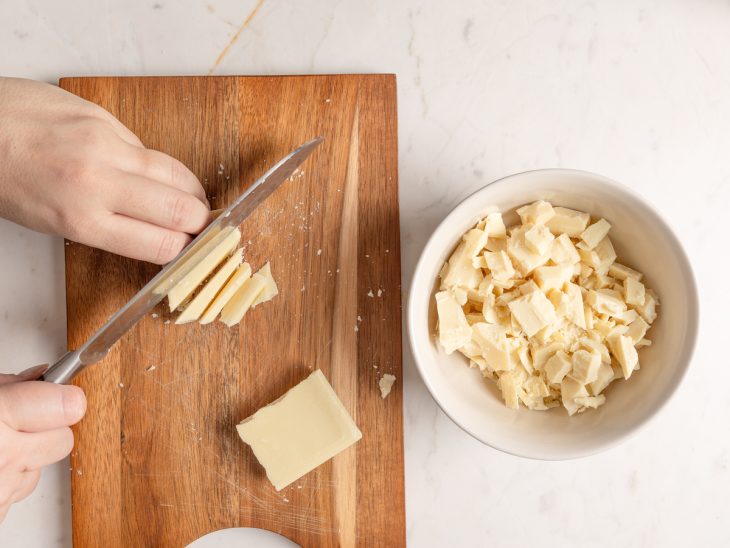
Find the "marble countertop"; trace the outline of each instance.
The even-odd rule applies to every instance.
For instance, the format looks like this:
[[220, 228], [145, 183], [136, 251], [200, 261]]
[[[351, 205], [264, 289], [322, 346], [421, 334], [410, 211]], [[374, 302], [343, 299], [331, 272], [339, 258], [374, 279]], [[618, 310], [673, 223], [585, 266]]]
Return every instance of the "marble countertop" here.
[[[403, 285], [405, 295], [416, 259], [429, 233], [457, 202], [487, 182], [514, 172], [543, 167], [570, 167], [594, 171], [626, 183], [648, 198], [670, 221], [689, 253], [700, 286], [702, 323], [699, 344], [689, 373], [672, 403], [635, 438], [602, 455], [570, 462], [538, 462], [512, 457], [483, 446], [456, 427], [436, 406], [418, 376], [406, 345], [405, 366], [405, 441], [408, 541], [411, 546], [726, 546], [730, 544], [730, 395], [730, 367], [727, 348], [730, 189], [730, 5], [727, 1], [645, 0], [608, 2], [545, 0], [464, 0], [453, 2], [320, 0], [313, 2], [258, 0], [123, 0], [56, 2], [49, 0], [7, 0], [0, 5], [0, 75], [28, 77], [53, 82], [63, 75], [258, 74], [350, 72], [395, 72], [398, 76]], [[62, 241], [0, 221], [0, 370], [15, 371], [56, 358], [65, 348], [65, 315]], [[0, 545], [18, 547], [71, 546], [68, 461], [45, 470], [40, 486], [30, 498], [14, 506], [0, 529]]]

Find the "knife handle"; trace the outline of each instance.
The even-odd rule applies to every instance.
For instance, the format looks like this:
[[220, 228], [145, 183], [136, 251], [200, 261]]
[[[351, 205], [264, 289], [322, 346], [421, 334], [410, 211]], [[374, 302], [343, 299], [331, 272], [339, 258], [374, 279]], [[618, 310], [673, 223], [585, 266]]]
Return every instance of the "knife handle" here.
[[80, 358], [80, 351], [70, 351], [65, 354], [57, 361], [44, 373], [40, 379], [49, 382], [57, 384], [67, 384], [83, 367]]

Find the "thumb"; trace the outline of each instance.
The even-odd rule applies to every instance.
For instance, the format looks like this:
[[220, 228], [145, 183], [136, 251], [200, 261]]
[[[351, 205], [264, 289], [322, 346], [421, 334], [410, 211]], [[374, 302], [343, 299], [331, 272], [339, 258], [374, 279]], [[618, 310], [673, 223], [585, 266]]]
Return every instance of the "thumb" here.
[[67, 426], [74, 424], [82, 418], [86, 410], [86, 400], [83, 392], [79, 387], [71, 385], [61, 385], [40, 381], [27, 381], [0, 385], [0, 420], [10, 427], [18, 431], [29, 432], [39, 432]]

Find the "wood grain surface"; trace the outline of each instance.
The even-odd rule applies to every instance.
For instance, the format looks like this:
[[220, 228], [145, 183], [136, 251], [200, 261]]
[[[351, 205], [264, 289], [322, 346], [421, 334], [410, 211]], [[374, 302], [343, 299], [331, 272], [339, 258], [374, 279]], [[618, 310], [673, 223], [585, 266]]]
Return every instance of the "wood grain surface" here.
[[[87, 369], [74, 381], [86, 391], [89, 404], [86, 418], [75, 428], [76, 444], [72, 457], [73, 540], [76, 547], [182, 547], [212, 530], [249, 525], [277, 532], [304, 546], [401, 546], [405, 544], [402, 420], [400, 259], [397, 174], [396, 84], [394, 75], [337, 75], [329, 76], [239, 77], [64, 78], [60, 86], [108, 109], [141, 138], [145, 145], [178, 157], [202, 180], [213, 208], [224, 207], [275, 162], [302, 142], [321, 134], [326, 140], [298, 171], [242, 224], [244, 255], [255, 269], [270, 261], [281, 295], [250, 312], [239, 326], [230, 329], [222, 324], [175, 326], [162, 304], [117, 344], [104, 361]], [[305, 378], [317, 367], [323, 371], [364, 434], [361, 441], [277, 494], [250, 450], [238, 437], [234, 425]], [[69, 349], [78, 347], [157, 272], [158, 268], [67, 241], [66, 270]], [[385, 372], [398, 377], [390, 397], [381, 400], [377, 383]]]

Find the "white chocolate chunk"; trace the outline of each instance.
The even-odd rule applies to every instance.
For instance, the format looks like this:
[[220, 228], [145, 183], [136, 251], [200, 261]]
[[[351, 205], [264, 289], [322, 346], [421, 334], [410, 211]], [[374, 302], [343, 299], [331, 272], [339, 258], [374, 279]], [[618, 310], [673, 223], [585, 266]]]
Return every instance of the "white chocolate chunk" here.
[[643, 276], [643, 274], [624, 265], [619, 263], [614, 262], [609, 269], [609, 275], [619, 280], [624, 280], [628, 277], [634, 278], [639, 282]]
[[463, 306], [467, 303], [468, 299], [468, 291], [463, 288], [459, 287], [453, 287], [448, 290], [452, 295], [459, 305]]
[[169, 307], [171, 312], [179, 307], [181, 303], [193, 293], [200, 285], [216, 268], [223, 260], [234, 251], [240, 240], [241, 234], [238, 228], [224, 231], [217, 235], [213, 241], [217, 242], [210, 252], [185, 276], [167, 293]]
[[516, 211], [520, 218], [523, 224], [543, 224], [552, 219], [555, 214], [554, 210], [551, 204], [545, 201], [540, 200], [528, 205], [520, 207]]
[[539, 267], [534, 270], [534, 278], [541, 290], [546, 293], [551, 290], [562, 290], [564, 285], [569, 282], [573, 274], [573, 266], [568, 264], [563, 265], [551, 266], [545, 266]]
[[279, 293], [277, 285], [271, 273], [270, 263], [267, 262], [258, 272], [260, 274], [264, 277], [265, 283], [264, 289], [252, 303], [252, 307], [255, 307], [259, 304], [270, 301]]
[[472, 329], [467, 321], [462, 308], [450, 292], [443, 291], [436, 294], [437, 312], [439, 320], [439, 341], [445, 352], [450, 354], [471, 340], [472, 333]]
[[531, 354], [533, 366], [535, 370], [542, 370], [545, 366], [547, 362], [553, 355], [559, 351], [564, 350], [564, 345], [558, 342], [554, 342], [547, 345], [535, 345], [531, 346]]
[[596, 396], [589, 396], [577, 397], [573, 400], [576, 404], [584, 407], [596, 408], [604, 404], [606, 400], [605, 395], [600, 395]]
[[626, 305], [621, 297], [621, 294], [611, 289], [600, 289], [596, 290], [590, 290], [586, 300], [597, 313], [612, 315], [621, 313], [626, 310]]
[[573, 366], [571, 359], [566, 353], [561, 350], [553, 355], [545, 364], [544, 368], [545, 374], [549, 382], [555, 384], [560, 384], [565, 376], [572, 370]]
[[575, 402], [575, 399], [589, 396], [589, 395], [584, 385], [567, 375], [561, 382], [561, 395], [563, 405], [571, 416], [577, 412], [581, 406]]
[[608, 338], [608, 344], [611, 351], [620, 365], [625, 379], [629, 379], [638, 362], [638, 355], [631, 338], [623, 335], [619, 335]]
[[626, 309], [628, 310], [622, 312], [618, 314], [613, 315], [613, 319], [624, 324], [630, 324], [636, 320], [639, 316], [635, 310], [631, 309]]
[[583, 329], [587, 329], [586, 321], [586, 317], [581, 289], [578, 285], [568, 282], [565, 288], [565, 292], [567, 299], [568, 305], [566, 317], [577, 326]]
[[487, 242], [485, 246], [485, 250], [495, 252], [506, 251], [507, 245], [506, 233], [504, 237], [489, 237]]
[[224, 307], [236, 293], [239, 289], [251, 276], [251, 266], [247, 263], [243, 263], [234, 273], [200, 318], [199, 323], [206, 324], [213, 322]]
[[610, 364], [611, 362], [609, 350], [601, 341], [601, 337], [592, 338], [590, 337], [581, 337], [578, 342], [580, 346], [591, 352], [599, 354], [602, 363]]
[[598, 257], [598, 266], [593, 268], [604, 274], [607, 273], [611, 266], [615, 261], [617, 256], [611, 241], [607, 235], [597, 244], [594, 250]]
[[542, 256], [546, 255], [551, 251], [551, 247], [555, 238], [549, 230], [542, 224], [537, 224], [525, 232], [524, 236], [526, 245], [535, 253]]
[[588, 384], [593, 382], [597, 379], [600, 366], [602, 362], [600, 353], [594, 352], [589, 352], [585, 350], [578, 350], [572, 354], [572, 369], [571, 376], [576, 380], [584, 384]]
[[650, 326], [657, 317], [656, 308], [659, 304], [658, 300], [652, 290], [645, 290], [645, 297], [644, 304], [635, 307], [636, 310]]
[[250, 446], [259, 463], [264, 467], [267, 476], [278, 492], [359, 440], [362, 434], [320, 370], [316, 371], [273, 403], [260, 409], [237, 426], [237, 430], [242, 440]]
[[262, 293], [266, 286], [266, 280], [264, 276], [257, 272], [241, 286], [221, 311], [220, 321], [230, 327], [239, 323], [250, 308], [257, 297]]
[[531, 227], [527, 225], [518, 228], [512, 232], [508, 241], [507, 248], [508, 253], [522, 274], [526, 276], [536, 268], [546, 263], [549, 259], [549, 254], [541, 255], [536, 253], [529, 248], [525, 241], [525, 233]]
[[565, 234], [560, 234], [552, 243], [550, 258], [555, 264], [575, 264], [580, 262], [580, 256], [569, 236]]
[[489, 238], [497, 238], [502, 239], [506, 238], [506, 229], [500, 212], [494, 212], [487, 215], [487, 216], [484, 220], [485, 224], [483, 230], [487, 233]]
[[485, 252], [484, 257], [488, 268], [494, 280], [508, 280], [514, 277], [515, 271], [508, 255], [503, 251], [498, 252]]
[[638, 306], [644, 305], [645, 299], [645, 286], [639, 281], [631, 277], [627, 277], [623, 283], [624, 299], [627, 304]]
[[538, 376], [528, 376], [522, 385], [523, 390], [520, 394], [520, 399], [529, 409], [538, 410], [545, 410], [547, 408], [544, 402], [544, 398], [549, 396], [550, 392], [546, 383]]
[[499, 377], [498, 384], [507, 407], [511, 409], [517, 409], [519, 405], [520, 396], [522, 392], [522, 383], [518, 376], [512, 371], [503, 372]]
[[238, 249], [234, 253], [213, 276], [198, 293], [178, 317], [175, 322], [177, 324], [182, 324], [198, 320], [203, 313], [210, 305], [218, 293], [242, 262], [243, 249]]
[[615, 376], [614, 371], [610, 364], [611, 363], [601, 363], [598, 372], [596, 380], [589, 385], [591, 392], [594, 396], [599, 394], [614, 380]]
[[396, 378], [394, 375], [385, 373], [379, 381], [379, 389], [381, 393], [381, 398], [384, 399], [391, 393], [392, 387], [396, 380]]
[[565, 234], [570, 237], [578, 238], [586, 228], [590, 220], [590, 214], [562, 207], [553, 207], [554, 216], [547, 221], [547, 226], [554, 235]]
[[631, 338], [634, 344], [637, 345], [644, 337], [646, 333], [650, 326], [642, 317], [638, 317], [629, 324], [625, 335]]
[[509, 303], [509, 308], [511, 312], [515, 317], [529, 338], [546, 326], [551, 325], [557, 321], [555, 310], [550, 302], [543, 293], [536, 291], [532, 293], [516, 299]]
[[467, 288], [474, 288], [478, 287], [483, 278], [481, 271], [473, 266], [472, 262], [473, 256], [470, 256], [470, 252], [465, 241], [462, 241], [449, 259], [442, 273], [442, 289], [450, 288], [455, 286]]
[[591, 225], [581, 233], [580, 238], [588, 247], [588, 249], [594, 249], [598, 244], [609, 232], [611, 226], [605, 219], [601, 219]]
[[471, 335], [472, 339], [480, 349], [483, 357], [492, 370], [497, 371], [507, 371], [513, 369], [515, 364], [512, 358], [511, 349], [507, 343], [506, 332], [503, 327], [485, 323], [478, 323], [471, 326], [472, 333]]

